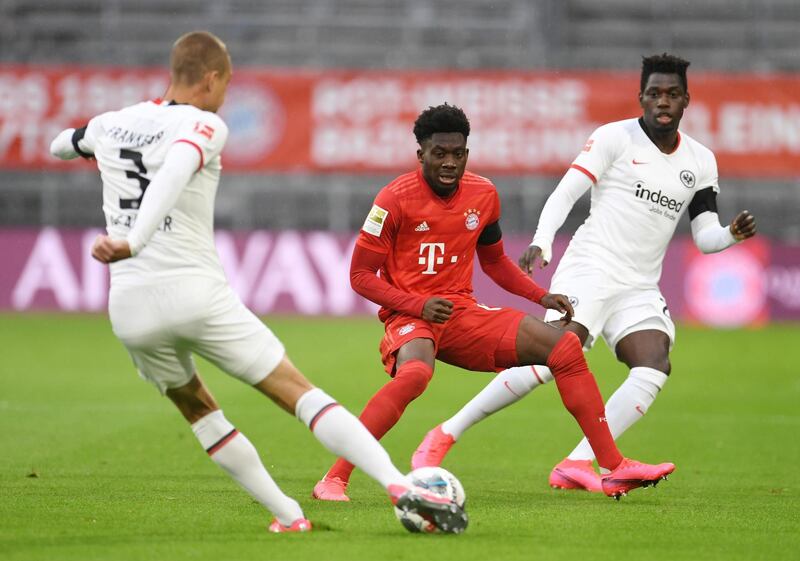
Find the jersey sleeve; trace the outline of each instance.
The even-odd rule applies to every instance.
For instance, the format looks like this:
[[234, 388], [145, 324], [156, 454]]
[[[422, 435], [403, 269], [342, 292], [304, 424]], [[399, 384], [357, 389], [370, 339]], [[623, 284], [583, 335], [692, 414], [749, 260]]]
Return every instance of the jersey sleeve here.
[[188, 116], [183, 120], [175, 137], [174, 143], [183, 142], [195, 147], [200, 155], [199, 170], [222, 152], [228, 136], [228, 128], [222, 119], [215, 114], [202, 111]]
[[390, 251], [399, 228], [402, 222], [402, 208], [396, 195], [387, 189], [383, 189], [376, 197], [373, 205], [366, 218], [356, 242], [361, 246], [376, 252], [386, 254]]
[[595, 183], [618, 158], [625, 149], [626, 141], [620, 129], [612, 124], [608, 124], [600, 127], [593, 132], [580, 153], [573, 162], [570, 167], [585, 174]]
[[501, 216], [501, 202], [498, 191], [495, 186], [493, 193], [493, 204], [488, 219], [485, 223], [488, 225], [499, 221]]
[[711, 187], [716, 194], [720, 192], [718, 177], [718, 169], [716, 159], [712, 151], [704, 147], [700, 160], [700, 176], [697, 181], [696, 192]]
[[93, 158], [98, 145], [99, 140], [103, 135], [105, 131], [104, 121], [114, 112], [107, 112], [94, 117], [83, 127], [76, 129], [71, 138], [73, 148], [77, 154], [86, 159]]

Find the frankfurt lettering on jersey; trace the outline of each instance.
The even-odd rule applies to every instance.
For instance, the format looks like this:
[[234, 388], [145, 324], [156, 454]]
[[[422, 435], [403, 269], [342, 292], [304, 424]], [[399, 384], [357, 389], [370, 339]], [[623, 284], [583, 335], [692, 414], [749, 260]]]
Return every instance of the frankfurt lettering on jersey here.
[[124, 129], [118, 126], [109, 129], [107, 133], [108, 138], [115, 141], [120, 144], [130, 147], [142, 147], [160, 141], [164, 135], [164, 130], [154, 133], [147, 133], [137, 132], [132, 130]]

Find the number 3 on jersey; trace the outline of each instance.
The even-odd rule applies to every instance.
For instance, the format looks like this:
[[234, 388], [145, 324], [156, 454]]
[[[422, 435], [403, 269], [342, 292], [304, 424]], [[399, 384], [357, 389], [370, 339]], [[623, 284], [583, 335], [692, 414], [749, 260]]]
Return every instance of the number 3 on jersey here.
[[124, 160], [131, 160], [136, 166], [139, 171], [126, 171], [126, 176], [130, 179], [136, 179], [139, 183], [141, 193], [139, 197], [135, 199], [128, 199], [120, 198], [120, 209], [139, 209], [145, 192], [151, 181], [142, 175], [148, 173], [142, 161], [142, 154], [136, 151], [125, 149], [120, 149], [120, 158]]

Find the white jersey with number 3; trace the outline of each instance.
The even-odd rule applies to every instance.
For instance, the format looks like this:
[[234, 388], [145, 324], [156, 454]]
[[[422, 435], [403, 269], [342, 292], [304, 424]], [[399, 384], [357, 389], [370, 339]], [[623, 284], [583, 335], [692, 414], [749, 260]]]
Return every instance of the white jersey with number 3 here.
[[190, 105], [169, 104], [158, 101], [148, 101], [97, 116], [90, 121], [81, 144], [90, 148], [96, 158], [103, 185], [103, 208], [109, 237], [124, 240], [135, 223], [142, 198], [150, 182], [163, 163], [169, 149], [175, 142], [183, 142], [195, 147], [200, 154], [200, 166], [148, 243], [135, 258], [122, 260], [111, 264], [112, 281], [115, 286], [155, 284], [166, 278], [187, 275], [210, 277], [224, 281], [225, 277], [216, 252], [213, 234], [214, 203], [221, 170], [221, 153], [228, 135], [227, 125], [216, 114], [204, 111]]
[[662, 153], [645, 133], [637, 118], [605, 124], [594, 132], [572, 166], [592, 179], [590, 215], [576, 232], [559, 265], [559, 270], [588, 265], [605, 269], [610, 281], [633, 287], [652, 287], [658, 284], [665, 252], [679, 220], [688, 207], [695, 193], [709, 187], [719, 192], [716, 159], [710, 150], [687, 135], [679, 133], [677, 146], [671, 154]]

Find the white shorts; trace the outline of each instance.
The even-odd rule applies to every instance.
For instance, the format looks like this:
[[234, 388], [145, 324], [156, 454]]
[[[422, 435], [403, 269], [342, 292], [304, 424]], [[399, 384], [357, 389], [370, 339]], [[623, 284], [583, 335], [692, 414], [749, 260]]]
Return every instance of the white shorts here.
[[151, 286], [111, 288], [109, 299], [109, 313], [113, 330], [128, 350], [141, 376], [156, 386], [161, 392], [186, 385], [196, 373], [192, 352], [200, 355], [231, 375], [251, 385], [260, 382], [275, 369], [285, 354], [284, 346], [277, 338], [241, 301], [227, 284], [215, 279], [196, 277]]
[[[667, 334], [670, 340], [670, 349], [675, 343], [675, 328], [665, 300], [656, 286], [649, 288], [632, 288], [614, 283], [601, 271], [588, 267], [574, 267], [558, 268], [550, 285], [550, 292], [564, 294], [569, 297], [575, 312], [573, 320], [587, 328], [589, 335], [584, 345], [584, 349], [590, 349], [600, 334], [611, 350], [615, 350], [617, 343], [631, 333], [644, 330], [658, 330]], [[559, 311], [547, 310], [544, 321], [557, 321], [562, 315]]]

